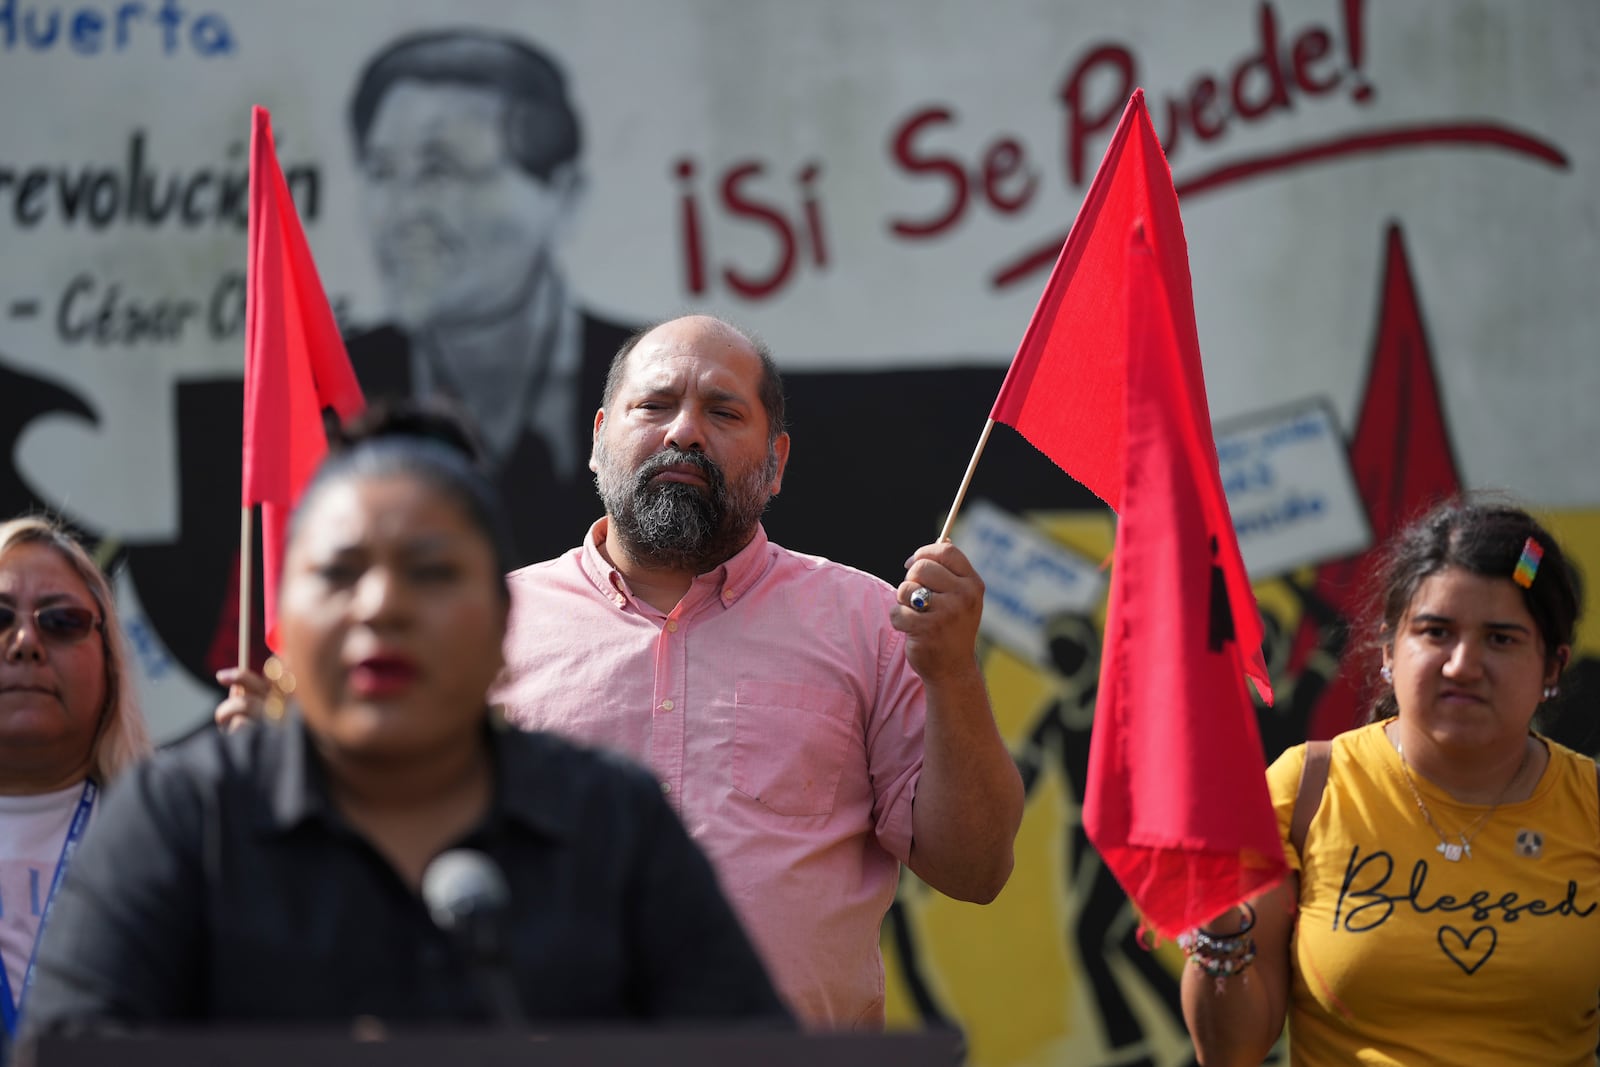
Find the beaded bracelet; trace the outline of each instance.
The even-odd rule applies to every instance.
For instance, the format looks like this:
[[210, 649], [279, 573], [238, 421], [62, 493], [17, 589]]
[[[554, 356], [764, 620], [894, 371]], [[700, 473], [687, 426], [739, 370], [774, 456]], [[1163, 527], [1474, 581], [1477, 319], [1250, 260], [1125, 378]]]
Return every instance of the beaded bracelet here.
[[1244, 971], [1255, 961], [1256, 945], [1250, 933], [1256, 925], [1257, 915], [1252, 905], [1245, 903], [1239, 905], [1242, 916], [1241, 927], [1234, 932], [1218, 935], [1199, 927], [1178, 936], [1177, 941], [1188, 957], [1202, 972], [1215, 979], [1220, 993], [1224, 979]]
[[1247, 946], [1242, 954], [1224, 958], [1214, 957], [1199, 953], [1190, 954], [1189, 958], [1201, 971], [1209, 976], [1220, 980], [1245, 971], [1253, 962], [1256, 957], [1256, 947], [1253, 940], [1247, 940]]
[[1242, 914], [1242, 921], [1239, 929], [1230, 933], [1217, 934], [1199, 927], [1178, 936], [1177, 944], [1191, 955], [1198, 953], [1215, 956], [1227, 957], [1240, 954], [1251, 941], [1247, 935], [1255, 928], [1258, 914], [1250, 903], [1243, 903], [1238, 906]]
[[1246, 936], [1236, 936], [1222, 943], [1220, 948], [1213, 944], [1202, 943], [1191, 933], [1179, 935], [1176, 942], [1188, 958], [1199, 962], [1204, 969], [1209, 964], [1219, 965], [1228, 961], [1237, 960], [1254, 953], [1256, 947], [1253, 938]]
[[1224, 937], [1217, 937], [1209, 934], [1203, 930], [1198, 929], [1193, 932], [1192, 941], [1193, 947], [1192, 951], [1220, 957], [1234, 956], [1242, 952], [1251, 941], [1246, 931]]
[[1253, 905], [1248, 902], [1243, 902], [1238, 905], [1238, 909], [1241, 915], [1241, 925], [1239, 929], [1227, 934], [1216, 934], [1197, 927], [1196, 933], [1204, 937], [1236, 938], [1248, 933], [1255, 927], [1257, 920], [1257, 912]]

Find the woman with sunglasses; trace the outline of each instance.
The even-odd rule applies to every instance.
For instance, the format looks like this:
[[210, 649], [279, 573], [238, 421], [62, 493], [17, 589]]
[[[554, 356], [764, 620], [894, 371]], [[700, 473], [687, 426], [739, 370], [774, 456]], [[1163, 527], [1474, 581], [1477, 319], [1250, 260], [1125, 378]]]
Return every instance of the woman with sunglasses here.
[[7, 1043], [16, 1033], [18, 1015], [33, 972], [34, 950], [59, 883], [95, 809], [100, 789], [118, 772], [150, 750], [145, 726], [124, 673], [124, 645], [107, 580], [79, 544], [66, 532], [42, 518], [22, 518], [0, 523], [0, 958], [0, 1004]]
[[[498, 724], [485, 697], [502, 664], [510, 552], [498, 501], [455, 426], [408, 412], [331, 455], [309, 485], [290, 523], [278, 604], [279, 652], [296, 680], [294, 703], [281, 719], [199, 734], [137, 769], [113, 795], [66, 881], [40, 959], [29, 1033], [175, 1023], [419, 1024], [530, 1021], [789, 1019], [701, 855], [646, 772], [606, 755]], [[467, 944], [449, 935], [430, 887], [437, 857], [462, 850], [501, 874], [505, 900], [497, 928]]]

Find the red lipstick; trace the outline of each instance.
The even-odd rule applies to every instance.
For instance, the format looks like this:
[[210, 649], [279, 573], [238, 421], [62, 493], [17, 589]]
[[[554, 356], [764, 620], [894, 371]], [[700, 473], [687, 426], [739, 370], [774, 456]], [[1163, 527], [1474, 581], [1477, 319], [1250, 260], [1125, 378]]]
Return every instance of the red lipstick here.
[[378, 699], [398, 695], [410, 687], [419, 675], [416, 664], [407, 657], [394, 655], [367, 656], [348, 670], [348, 684], [355, 696], [368, 699]]

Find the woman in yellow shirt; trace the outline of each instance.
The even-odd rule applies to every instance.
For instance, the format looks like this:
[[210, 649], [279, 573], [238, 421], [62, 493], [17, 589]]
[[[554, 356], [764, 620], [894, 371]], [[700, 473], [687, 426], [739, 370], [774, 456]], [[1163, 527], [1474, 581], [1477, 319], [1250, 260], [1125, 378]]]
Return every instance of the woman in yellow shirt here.
[[1302, 803], [1315, 812], [1296, 844], [1295, 810], [1309, 746], [1290, 748], [1267, 772], [1292, 873], [1283, 884], [1181, 939], [1190, 954], [1183, 978], [1184, 1010], [1201, 1063], [1211, 1067], [1262, 1063], [1288, 1019], [1291, 1064], [1593, 1065], [1600, 1024], [1600, 803], [1594, 761], [1533, 733], [1532, 720], [1541, 703], [1554, 697], [1571, 651], [1579, 604], [1575, 577], [1554, 537], [1520, 508], [1454, 503], [1439, 507], [1404, 530], [1390, 548], [1381, 577], [1379, 639], [1383, 688], [1369, 724], [1333, 739], [1320, 798], [1312, 785]]

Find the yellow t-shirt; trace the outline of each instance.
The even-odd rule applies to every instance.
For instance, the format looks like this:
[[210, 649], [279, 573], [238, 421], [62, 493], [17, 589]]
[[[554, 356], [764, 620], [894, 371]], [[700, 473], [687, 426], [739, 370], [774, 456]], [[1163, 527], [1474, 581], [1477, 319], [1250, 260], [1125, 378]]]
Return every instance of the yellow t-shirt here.
[[[1550, 762], [1529, 800], [1499, 807], [1471, 840], [1471, 856], [1452, 863], [1437, 851], [1439, 837], [1423, 818], [1380, 723], [1343, 734], [1334, 740], [1326, 790], [1307, 833], [1303, 859], [1288, 841], [1305, 746], [1293, 747], [1271, 765], [1268, 780], [1291, 867], [1300, 874], [1299, 914], [1291, 947], [1292, 991], [1289, 1013], [1291, 1064], [1309, 1067], [1350, 1064], [1461, 1067], [1522, 1064], [1593, 1067], [1600, 1024], [1600, 806], [1594, 761], [1549, 741]], [[1472, 826], [1488, 807], [1460, 804], [1413, 772], [1412, 777], [1438, 827], [1451, 836]]]

